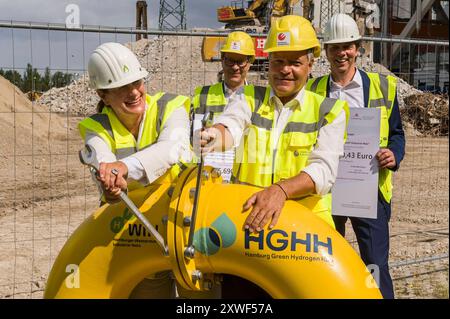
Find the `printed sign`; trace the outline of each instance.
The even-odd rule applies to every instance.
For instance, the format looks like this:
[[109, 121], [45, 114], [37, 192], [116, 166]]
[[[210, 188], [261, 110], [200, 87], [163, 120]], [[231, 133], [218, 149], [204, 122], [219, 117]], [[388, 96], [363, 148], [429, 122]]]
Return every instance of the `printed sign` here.
[[348, 126], [348, 133], [347, 140], [344, 146], [344, 155], [339, 162], [338, 176], [332, 190], [332, 211], [333, 215], [371, 218], [377, 218], [378, 176], [378, 162], [375, 156], [379, 149], [380, 115], [380, 109], [374, 108], [350, 108], [350, 118]]

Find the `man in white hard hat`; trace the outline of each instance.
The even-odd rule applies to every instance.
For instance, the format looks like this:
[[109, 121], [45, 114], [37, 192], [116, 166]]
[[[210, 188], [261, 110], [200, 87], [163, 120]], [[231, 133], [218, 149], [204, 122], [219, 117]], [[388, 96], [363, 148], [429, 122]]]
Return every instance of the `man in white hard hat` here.
[[[84, 141], [96, 151], [96, 159], [99, 164], [99, 175], [95, 177], [100, 183], [103, 195], [102, 202], [114, 203], [119, 200], [120, 191], [131, 190], [148, 184], [174, 180], [179, 175], [182, 159], [189, 160], [189, 121], [188, 117], [190, 102], [188, 97], [160, 92], [152, 96], [146, 93], [144, 81], [148, 73], [141, 65], [133, 52], [123, 45], [116, 43], [104, 43], [95, 49], [90, 58], [88, 68], [91, 87], [96, 90], [101, 100], [98, 105], [98, 113], [79, 122], [79, 129]], [[174, 296], [174, 287], [168, 271], [157, 274], [152, 280], [144, 280], [139, 288], [130, 295], [135, 298], [146, 297], [169, 298]]]
[[[396, 90], [397, 80], [393, 77], [364, 71], [356, 68], [356, 61], [361, 38], [356, 22], [347, 14], [336, 14], [327, 23], [324, 34], [324, 41], [327, 58], [330, 64], [331, 74], [310, 80], [307, 85], [307, 89], [324, 96], [342, 99], [347, 101], [350, 107], [356, 108], [369, 107], [381, 108], [380, 150], [375, 154], [379, 164], [379, 173], [378, 210], [376, 219], [349, 217], [358, 241], [361, 257], [366, 265], [377, 265], [379, 269], [380, 279], [378, 284], [384, 298], [394, 298], [393, 286], [388, 267], [389, 247], [389, 228], [388, 224], [391, 214], [392, 180], [392, 172], [397, 170], [404, 156], [405, 150], [405, 139], [398, 104]], [[347, 217], [343, 216], [333, 216], [337, 230], [344, 236]]]

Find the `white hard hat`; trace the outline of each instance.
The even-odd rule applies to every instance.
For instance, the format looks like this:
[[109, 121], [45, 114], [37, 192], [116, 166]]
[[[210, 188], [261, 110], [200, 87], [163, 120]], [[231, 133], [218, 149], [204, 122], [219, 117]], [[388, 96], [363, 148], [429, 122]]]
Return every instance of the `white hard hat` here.
[[95, 89], [110, 89], [120, 87], [144, 78], [148, 75], [148, 72], [142, 67], [134, 53], [126, 47], [118, 43], [109, 42], [101, 45], [96, 48], [89, 59], [88, 70], [91, 87]]
[[331, 18], [327, 23], [324, 32], [324, 44], [343, 43], [349, 42], [353, 42], [361, 39], [358, 27], [354, 19], [348, 15], [343, 13], [339, 13], [331, 17]]

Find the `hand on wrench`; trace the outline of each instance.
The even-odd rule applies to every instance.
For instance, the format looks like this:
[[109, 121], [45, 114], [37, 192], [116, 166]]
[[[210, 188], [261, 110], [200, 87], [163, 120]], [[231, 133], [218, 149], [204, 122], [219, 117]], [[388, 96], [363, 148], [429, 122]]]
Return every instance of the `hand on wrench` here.
[[[155, 228], [150, 222], [139, 210], [130, 199], [125, 192], [118, 192], [118, 196], [127, 206], [134, 215], [142, 222], [144, 226], [154, 237], [156, 241], [161, 248], [163, 252], [166, 256], [168, 253], [168, 249], [162, 237]], [[79, 156], [81, 163], [90, 167], [97, 172], [99, 171], [99, 166], [100, 166], [96, 160], [95, 150], [91, 147], [89, 145], [85, 145], [85, 149], [79, 152]], [[116, 175], [117, 172], [114, 171], [112, 174]]]
[[128, 168], [122, 161], [117, 161], [112, 163], [100, 163], [98, 172], [96, 176], [97, 180], [100, 181], [102, 189], [105, 195], [106, 201], [116, 201], [119, 199], [119, 195], [121, 191], [126, 191], [127, 187], [127, 183], [126, 179], [128, 172]]

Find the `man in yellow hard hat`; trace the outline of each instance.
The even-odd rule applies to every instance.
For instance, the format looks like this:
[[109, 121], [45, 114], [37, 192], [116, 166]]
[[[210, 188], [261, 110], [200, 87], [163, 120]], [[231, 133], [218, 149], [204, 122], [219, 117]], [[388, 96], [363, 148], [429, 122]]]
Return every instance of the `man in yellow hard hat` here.
[[[266, 40], [265, 51], [269, 53], [269, 87], [254, 87], [255, 96], [244, 94], [231, 101], [222, 115], [218, 117], [213, 126], [203, 131], [197, 131], [195, 135], [200, 136], [200, 149], [203, 154], [223, 150], [239, 144], [233, 165], [232, 182], [243, 183], [264, 188], [248, 199], [243, 205], [244, 211], [251, 210], [244, 224], [244, 228], [251, 232], [259, 232], [269, 223], [269, 229], [275, 227], [286, 199], [293, 199], [307, 207], [315, 214], [334, 228], [334, 224], [331, 215], [331, 187], [336, 179], [339, 157], [343, 152], [348, 111], [347, 102], [323, 97], [304, 90], [315, 57], [320, 55], [320, 45], [314, 30], [309, 21], [299, 16], [284, 16], [273, 23]], [[240, 288], [235, 290], [235, 295], [242, 292], [249, 296], [262, 298], [266, 296], [248, 283], [238, 282]]]
[[350, 108], [357, 108], [374, 107], [380, 109], [381, 118], [379, 151], [375, 155], [379, 164], [377, 218], [369, 218], [338, 216], [333, 216], [336, 228], [345, 237], [345, 225], [348, 218], [350, 219], [357, 239], [361, 257], [366, 265], [377, 265], [379, 272], [379, 279], [378, 284], [383, 297], [387, 299], [394, 299], [394, 289], [388, 266], [389, 250], [389, 221], [391, 214], [392, 182], [392, 173], [398, 169], [405, 152], [405, 138], [400, 115], [396, 91], [397, 79], [392, 76], [386, 76], [376, 73], [362, 71], [355, 66], [361, 39], [357, 24], [350, 15], [340, 13], [333, 16], [328, 22], [325, 28], [324, 37], [325, 51], [330, 65], [331, 73], [327, 75], [310, 80], [307, 85], [307, 89], [324, 96], [328, 96], [347, 100]]
[[[213, 112], [213, 118], [221, 114], [227, 107], [234, 97], [244, 93], [244, 87], [247, 83], [246, 78], [251, 65], [255, 59], [255, 51], [253, 39], [246, 32], [236, 31], [228, 35], [224, 44], [221, 49], [221, 61], [223, 72], [223, 81], [211, 85], [196, 87], [192, 102], [193, 129], [197, 129], [200, 125], [200, 121], [206, 112]], [[225, 183], [230, 180], [234, 154], [234, 150], [218, 154], [212, 154], [205, 157], [205, 164], [212, 166], [219, 170]], [[253, 87], [247, 87], [248, 94], [251, 95], [253, 91]]]
[[203, 154], [228, 148], [240, 141], [233, 167], [232, 181], [256, 186], [264, 188], [250, 197], [243, 205], [244, 210], [251, 210], [243, 226], [250, 232], [261, 231], [269, 223], [269, 230], [275, 226], [286, 200], [293, 199], [307, 207], [315, 214], [334, 228], [334, 224], [331, 215], [331, 188], [336, 178], [339, 159], [343, 152], [348, 116], [348, 106], [346, 102], [321, 96], [304, 89], [315, 57], [320, 55], [320, 45], [311, 23], [302, 17], [289, 15], [276, 20], [270, 28], [264, 51], [269, 53], [269, 86], [264, 88], [264, 98], [260, 100], [245, 96], [232, 101], [213, 126], [205, 130], [196, 132], [200, 139], [200, 150]]

